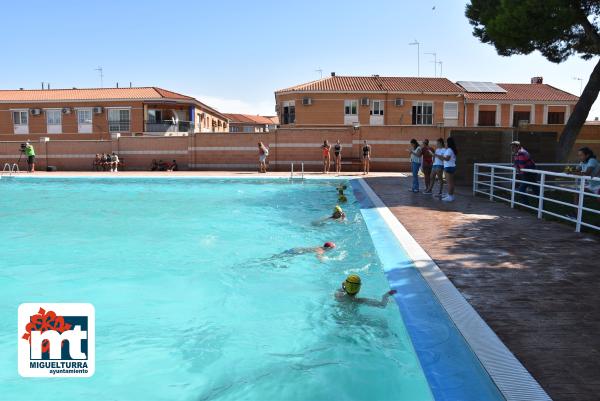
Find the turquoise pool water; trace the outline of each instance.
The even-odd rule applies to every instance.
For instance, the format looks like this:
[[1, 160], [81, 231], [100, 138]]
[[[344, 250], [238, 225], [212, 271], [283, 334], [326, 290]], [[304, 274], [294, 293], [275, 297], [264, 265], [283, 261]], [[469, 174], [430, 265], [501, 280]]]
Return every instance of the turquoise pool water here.
[[[338, 303], [332, 295], [348, 273], [359, 273], [364, 280], [361, 296], [377, 298], [390, 289], [354, 195], [348, 190], [347, 223], [310, 224], [328, 214], [336, 201], [336, 182], [316, 181], [291, 184], [285, 180], [47, 179], [4, 179], [0, 180], [0, 376], [1, 399], [16, 401], [61, 394], [71, 399], [102, 400], [400, 400], [413, 401], [434, 399], [397, 307], [393, 302], [384, 309]], [[90, 379], [22, 379], [17, 373], [16, 340], [16, 311], [20, 302], [90, 302], [96, 307], [96, 374]], [[334, 240], [339, 247], [322, 262], [311, 254], [285, 258], [271, 257], [293, 247], [315, 246]]]

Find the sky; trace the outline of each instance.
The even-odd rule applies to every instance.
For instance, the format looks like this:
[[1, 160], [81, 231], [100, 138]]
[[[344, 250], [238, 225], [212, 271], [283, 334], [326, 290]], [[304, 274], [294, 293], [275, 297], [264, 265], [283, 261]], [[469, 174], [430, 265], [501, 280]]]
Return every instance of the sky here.
[[[585, 85], [597, 59], [585, 61], [575, 56], [560, 64], [550, 63], [538, 53], [521, 56], [499, 57], [492, 46], [480, 43], [474, 36], [464, 13], [466, 2], [461, 0], [381, 0], [373, 2], [349, 0], [255, 1], [157, 1], [153, 0], [55, 1], [34, 1], [26, 3], [10, 2], [3, 4], [3, 16], [0, 33], [4, 43], [3, 61], [0, 65], [0, 89], [40, 89], [42, 82], [50, 82], [51, 88], [100, 87], [99, 65], [104, 71], [104, 87], [125, 86], [157, 86], [192, 96], [222, 112], [274, 115], [274, 90], [318, 79], [327, 76], [333, 71], [338, 75], [417, 76], [417, 48], [408, 44], [416, 40], [420, 42], [420, 76], [435, 76], [433, 51], [442, 62], [443, 76], [455, 82], [459, 80], [526, 83], [534, 76], [543, 76], [544, 82], [579, 96], [581, 84]], [[588, 118], [600, 117], [600, 102], [596, 102]]]

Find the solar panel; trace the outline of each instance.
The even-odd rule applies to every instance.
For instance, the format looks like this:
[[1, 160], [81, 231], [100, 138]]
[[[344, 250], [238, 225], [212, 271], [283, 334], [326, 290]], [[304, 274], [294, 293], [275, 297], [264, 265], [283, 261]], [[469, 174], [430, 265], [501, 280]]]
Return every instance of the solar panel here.
[[506, 93], [506, 90], [496, 84], [492, 82], [467, 81], [458, 81], [457, 83], [462, 87], [468, 92], [483, 93]]

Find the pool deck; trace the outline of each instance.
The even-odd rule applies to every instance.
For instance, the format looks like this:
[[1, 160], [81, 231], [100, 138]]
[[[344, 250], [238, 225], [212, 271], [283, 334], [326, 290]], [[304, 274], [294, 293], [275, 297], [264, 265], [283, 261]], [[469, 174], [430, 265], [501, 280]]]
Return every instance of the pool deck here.
[[[371, 173], [365, 180], [475, 309], [554, 400], [598, 400], [600, 390], [600, 236], [575, 233], [571, 225], [539, 220], [527, 212], [510, 209], [507, 205], [472, 196], [469, 188], [458, 189], [455, 202], [448, 204], [426, 195], [409, 193], [410, 180], [405, 173]], [[124, 173], [94, 172], [34, 173], [40, 177], [80, 176], [189, 177], [289, 177], [289, 172], [261, 174], [250, 172], [215, 171], [211, 172], [128, 172]], [[312, 173], [306, 173], [306, 177], [336, 177]], [[359, 173], [349, 173], [346, 177], [365, 177]]]
[[468, 188], [457, 191], [456, 202], [448, 204], [426, 195], [409, 193], [410, 179], [401, 177], [368, 177], [366, 181], [488, 324], [554, 400], [597, 400], [600, 393], [600, 264], [600, 236], [575, 233], [571, 226], [558, 223], [539, 220], [529, 213], [511, 209], [506, 205], [473, 196]]

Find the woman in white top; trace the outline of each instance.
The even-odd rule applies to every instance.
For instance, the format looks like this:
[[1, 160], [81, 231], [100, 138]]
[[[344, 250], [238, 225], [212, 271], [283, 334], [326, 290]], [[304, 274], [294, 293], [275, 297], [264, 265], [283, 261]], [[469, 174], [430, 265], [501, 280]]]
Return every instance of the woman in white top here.
[[412, 187], [411, 191], [415, 193], [419, 192], [419, 180], [418, 173], [421, 165], [421, 161], [422, 151], [419, 145], [417, 140], [413, 138], [410, 142], [411, 146], [407, 150], [410, 156], [412, 174], [413, 176]]
[[269, 153], [269, 149], [261, 142], [258, 143], [259, 159], [259, 173], [266, 173], [267, 171], [267, 158]]
[[[449, 137], [447, 140], [447, 144], [446, 149], [442, 157], [438, 157], [442, 159], [444, 168], [444, 172], [446, 176], [448, 184], [448, 192], [447, 196], [443, 197], [442, 200], [448, 202], [452, 202], [454, 199], [454, 191], [455, 187], [454, 176], [456, 169], [456, 163], [457, 149], [453, 137]], [[437, 154], [435, 158], [438, 158]]]
[[432, 167], [431, 178], [429, 187], [425, 190], [424, 194], [430, 194], [433, 192], [433, 188], [437, 179], [440, 183], [439, 191], [437, 196], [441, 198], [442, 197], [444, 165], [442, 157], [445, 153], [445, 142], [443, 138], [438, 138], [434, 154], [434, 158]]

